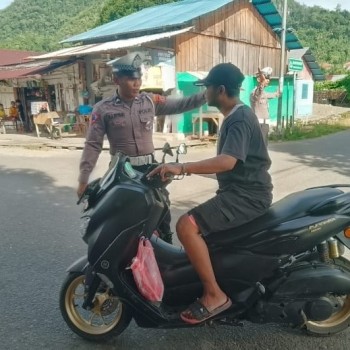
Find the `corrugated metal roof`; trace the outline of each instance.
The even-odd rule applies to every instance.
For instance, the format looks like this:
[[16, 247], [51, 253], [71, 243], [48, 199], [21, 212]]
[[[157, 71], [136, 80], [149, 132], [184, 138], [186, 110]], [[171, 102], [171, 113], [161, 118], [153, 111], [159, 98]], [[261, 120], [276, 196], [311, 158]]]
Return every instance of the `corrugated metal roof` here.
[[[253, 4], [261, 16], [262, 16], [272, 29], [282, 28], [282, 18], [277, 9], [271, 0], [252, 0]], [[290, 50], [299, 49], [303, 48], [303, 47], [296, 35], [293, 33], [286, 32], [286, 47]]]
[[66, 39], [61, 43], [88, 42], [92, 40], [102, 39], [106, 40], [115, 39], [122, 35], [150, 30], [154, 31], [158, 29], [164, 31], [177, 26], [182, 26], [187, 24], [193, 19], [214, 11], [232, 2], [234, 0], [186, 0], [182, 1], [149, 7], [137, 12], [95, 28], [91, 30]]
[[78, 55], [81, 50], [88, 48], [98, 46], [95, 44], [89, 44], [91, 45], [86, 45], [71, 47], [62, 49], [52, 52], [49, 53], [36, 56], [31, 56], [28, 58], [33, 59], [46, 59], [66, 57], [74, 56], [75, 54]]
[[10, 66], [6, 66], [0, 67], [0, 80], [23, 78], [34, 75], [41, 75], [54, 70], [60, 67], [74, 63], [74, 60], [69, 60], [67, 61], [54, 62], [50, 61], [33, 62], [26, 64], [21, 64]]
[[28, 75], [35, 75], [35, 72], [39, 69], [37, 68], [24, 68], [20, 69], [2, 70], [0, 70], [0, 80], [15, 79]]
[[292, 58], [303, 59], [311, 71], [314, 80], [316, 81], [320, 81], [325, 80], [325, 76], [319, 65], [316, 60], [316, 59], [312, 54], [310, 49], [308, 48], [304, 48], [302, 49], [298, 49], [288, 52], [288, 58]]
[[27, 57], [31, 55], [36, 55], [41, 54], [38, 52], [30, 51], [12, 50], [0, 49], [0, 66], [10, 65], [15, 64], [17, 64], [25, 62]]
[[138, 46], [144, 43], [178, 35], [185, 32], [189, 31], [194, 27], [188, 27], [183, 29], [174, 31], [143, 36], [134, 38], [124, 39], [108, 42], [100, 44], [95, 44], [83, 45], [64, 49], [38, 56], [32, 56], [29, 58], [37, 60], [40, 59], [59, 58], [75, 56], [83, 56], [92, 53], [102, 52], [106, 51], [117, 50], [123, 48]]

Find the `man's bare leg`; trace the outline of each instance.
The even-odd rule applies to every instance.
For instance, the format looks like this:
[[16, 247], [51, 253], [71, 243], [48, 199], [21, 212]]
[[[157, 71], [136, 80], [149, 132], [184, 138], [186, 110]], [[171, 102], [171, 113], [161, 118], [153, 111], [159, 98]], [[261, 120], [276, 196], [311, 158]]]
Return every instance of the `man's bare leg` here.
[[212, 266], [207, 246], [200, 234], [198, 228], [192, 222], [187, 214], [184, 214], [177, 223], [176, 229], [178, 237], [186, 252], [203, 285], [203, 295], [200, 299], [201, 303], [210, 311], [224, 304], [227, 300], [227, 296], [221, 289], [217, 283]]

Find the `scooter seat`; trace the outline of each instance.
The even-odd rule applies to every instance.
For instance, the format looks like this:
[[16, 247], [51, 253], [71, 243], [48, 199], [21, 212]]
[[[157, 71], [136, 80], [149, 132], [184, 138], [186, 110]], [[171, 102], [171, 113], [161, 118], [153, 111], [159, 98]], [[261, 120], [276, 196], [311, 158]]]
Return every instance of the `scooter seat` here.
[[178, 246], [172, 245], [164, 241], [158, 237], [152, 234], [151, 241], [154, 248], [154, 251], [158, 261], [161, 262], [165, 261], [178, 264], [187, 263], [188, 259], [187, 255], [182, 246]]
[[225, 245], [237, 242], [238, 241], [255, 233], [270, 229], [290, 220], [306, 215], [313, 207], [319, 204], [323, 201], [328, 200], [343, 193], [342, 191], [336, 188], [324, 187], [326, 188], [318, 188], [310, 189], [294, 193], [289, 195], [273, 204], [272, 205], [265, 214], [247, 223], [232, 229], [212, 233], [205, 237], [208, 245]]

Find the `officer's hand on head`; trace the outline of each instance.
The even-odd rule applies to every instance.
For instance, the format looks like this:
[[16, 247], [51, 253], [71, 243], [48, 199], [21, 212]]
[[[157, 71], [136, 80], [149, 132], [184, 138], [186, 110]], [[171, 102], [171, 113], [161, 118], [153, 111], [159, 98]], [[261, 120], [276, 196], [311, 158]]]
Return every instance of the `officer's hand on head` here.
[[87, 186], [87, 183], [79, 183], [77, 191], [78, 198], [80, 198], [84, 192]]

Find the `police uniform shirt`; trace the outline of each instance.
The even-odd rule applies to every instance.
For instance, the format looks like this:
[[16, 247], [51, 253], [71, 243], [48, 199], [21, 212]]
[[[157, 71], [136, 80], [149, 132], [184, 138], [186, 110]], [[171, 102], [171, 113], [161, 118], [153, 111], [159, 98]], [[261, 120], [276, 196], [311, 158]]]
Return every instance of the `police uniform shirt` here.
[[106, 133], [110, 146], [110, 154], [113, 155], [118, 151], [122, 152], [130, 156], [139, 156], [152, 154], [154, 151], [153, 138], [153, 120], [155, 115], [160, 115], [177, 114], [200, 107], [206, 102], [204, 93], [200, 93], [192, 96], [178, 99], [164, 97], [160, 95], [147, 93], [141, 93], [133, 101], [131, 106], [121, 100], [117, 94], [110, 98], [105, 99], [97, 103], [94, 107], [88, 132], [80, 164], [80, 172], [79, 181], [83, 183], [87, 183], [90, 174], [95, 166], [100, 153], [102, 149], [104, 136]]
[[252, 92], [250, 96], [250, 101], [251, 107], [254, 112], [259, 119], [269, 119], [269, 101], [267, 100], [275, 98], [279, 96], [278, 92], [273, 93], [267, 92], [265, 91], [263, 86], [259, 84]]

